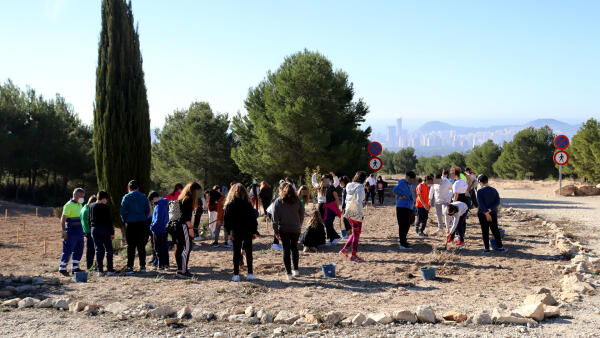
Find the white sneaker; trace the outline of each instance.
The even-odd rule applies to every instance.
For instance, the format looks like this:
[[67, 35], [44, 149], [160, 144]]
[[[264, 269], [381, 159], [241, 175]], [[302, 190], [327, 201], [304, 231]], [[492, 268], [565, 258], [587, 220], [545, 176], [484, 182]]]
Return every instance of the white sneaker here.
[[255, 280], [256, 278], [254, 274], [248, 274], [246, 278], [246, 280]]
[[299, 270], [292, 270], [292, 273], [293, 277], [298, 277], [300, 275]]
[[233, 275], [232, 280], [234, 282], [239, 282], [240, 280], [240, 276], [238, 275]]
[[332, 245], [334, 245], [338, 243], [341, 239], [342, 238], [337, 238], [332, 241]]
[[287, 276], [287, 280], [293, 280], [293, 275], [289, 274]]
[[282, 246], [279, 244], [272, 244], [272, 249], [278, 251], [282, 251]]

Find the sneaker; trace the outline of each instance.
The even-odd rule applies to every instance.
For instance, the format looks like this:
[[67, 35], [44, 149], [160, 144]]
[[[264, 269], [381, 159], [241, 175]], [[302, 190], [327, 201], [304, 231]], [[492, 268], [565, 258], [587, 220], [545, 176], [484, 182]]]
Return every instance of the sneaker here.
[[501, 248], [497, 248], [493, 250], [495, 251], [502, 252], [506, 252], [507, 250], [506, 248], [502, 247]]
[[401, 244], [399, 246], [400, 251], [401, 250], [412, 250], [412, 247], [411, 247], [407, 245], [405, 246]]
[[482, 254], [485, 254], [490, 253], [490, 250], [488, 249], [484, 249], [482, 252]]
[[464, 246], [465, 243], [463, 242], [465, 241], [459, 240], [456, 242], [456, 246]]
[[349, 254], [345, 249], [344, 249], [343, 249], [338, 252], [341, 254], [343, 254], [347, 259]]
[[71, 272], [74, 276], [75, 273], [82, 272], [82, 270], [78, 268], [74, 269], [73, 268]]
[[189, 274], [190, 273], [182, 272], [177, 272], [175, 277], [177, 278], [186, 279], [190, 277]]
[[195, 241], [199, 241], [203, 240], [203, 238], [199, 236], [198, 236], [194, 238]]
[[240, 276], [238, 275], [233, 275], [232, 280], [234, 282], [240, 282]]
[[448, 237], [446, 241], [447, 243], [451, 243], [455, 240], [453, 238], [449, 237]]
[[105, 275], [108, 276], [116, 276], [116, 275], [115, 271], [107, 271]]
[[331, 245], [336, 245], [341, 239], [342, 238], [338, 238], [334, 239], [331, 243], [333, 244]]
[[349, 259], [352, 261], [357, 262], [362, 262], [365, 260], [360, 257], [358, 256], [353, 256]]
[[218, 248], [221, 246], [217, 243], [219, 242], [214, 242], [211, 244], [211, 248]]
[[67, 270], [59, 270], [59, 273], [64, 276], [67, 276], [68, 278], [69, 274]]
[[299, 270], [292, 270], [292, 273], [293, 277], [298, 277], [300, 274]]
[[146, 271], [145, 267], [141, 268], [139, 270], [140, 273], [146, 273]]
[[282, 246], [279, 244], [272, 244], [271, 248], [273, 249], [271, 250], [282, 251]]
[[125, 273], [127, 275], [133, 275], [134, 273], [133, 269], [129, 267], [127, 267]]
[[105, 272], [100, 271], [96, 272], [96, 275], [99, 277], [103, 277], [107, 274], [103, 273]]
[[287, 276], [287, 280], [289, 281], [293, 280], [293, 275], [292, 274], [288, 274]]
[[246, 280], [255, 280], [256, 278], [254, 274], [249, 274], [246, 276]]

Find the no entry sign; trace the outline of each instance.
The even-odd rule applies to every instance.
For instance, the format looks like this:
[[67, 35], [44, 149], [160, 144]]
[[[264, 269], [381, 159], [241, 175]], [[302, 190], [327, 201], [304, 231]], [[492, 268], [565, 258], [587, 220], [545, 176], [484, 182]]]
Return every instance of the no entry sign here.
[[381, 144], [378, 142], [374, 141], [369, 144], [367, 148], [368, 153], [373, 157], [375, 157], [379, 156], [382, 152], [383, 149]]
[[553, 159], [556, 165], [562, 166], [567, 164], [569, 160], [569, 156], [568, 153], [562, 150], [559, 150], [554, 154]]
[[382, 162], [380, 158], [378, 157], [372, 157], [369, 161], [369, 166], [370, 170], [375, 172], [380, 170], [382, 167]]
[[567, 136], [563, 135], [559, 135], [555, 137], [554, 141], [554, 145], [556, 149], [563, 150], [567, 148], [570, 144], [569, 138]]

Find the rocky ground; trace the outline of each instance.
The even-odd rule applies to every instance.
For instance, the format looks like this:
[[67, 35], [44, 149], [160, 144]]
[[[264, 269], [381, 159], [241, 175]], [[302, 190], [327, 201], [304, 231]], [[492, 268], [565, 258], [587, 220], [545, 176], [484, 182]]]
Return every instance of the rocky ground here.
[[[206, 242], [198, 242], [191, 258], [193, 280], [175, 280], [172, 273], [150, 272], [132, 277], [123, 276], [100, 278], [91, 275], [88, 283], [75, 283], [56, 274], [60, 250], [59, 225], [55, 219], [32, 217], [30, 209], [0, 222], [1, 295], [4, 306], [0, 309], [0, 326], [5, 336], [225, 336], [423, 336], [427, 335], [454, 336], [594, 336], [600, 324], [599, 299], [595, 291], [600, 285], [597, 273], [598, 260], [582, 242], [564, 230], [564, 224], [545, 217], [507, 208], [503, 209], [500, 222], [506, 233], [506, 253], [482, 254], [481, 235], [475, 217], [469, 217], [466, 248], [444, 247], [443, 238], [434, 235], [420, 239], [411, 231], [409, 239], [414, 246], [413, 252], [399, 252], [396, 245], [397, 235], [393, 205], [368, 209], [359, 250], [367, 261], [352, 264], [336, 253], [342, 246], [321, 248], [320, 252], [301, 255], [301, 277], [293, 281], [285, 281], [280, 252], [270, 250], [270, 238], [265, 236], [255, 243], [255, 272], [259, 280], [252, 282], [230, 283], [232, 254], [225, 248], [211, 249]], [[429, 265], [437, 267], [436, 281], [423, 281], [418, 268]], [[336, 263], [337, 278], [324, 279], [319, 266], [328, 263]], [[16, 230], [23, 227], [23, 220], [27, 223], [16, 244]], [[269, 234], [265, 224], [261, 224], [260, 233]], [[436, 220], [433, 216], [428, 230], [432, 232]], [[118, 266], [123, 267], [123, 257], [117, 257]], [[47, 252], [43, 253], [44, 238]]]

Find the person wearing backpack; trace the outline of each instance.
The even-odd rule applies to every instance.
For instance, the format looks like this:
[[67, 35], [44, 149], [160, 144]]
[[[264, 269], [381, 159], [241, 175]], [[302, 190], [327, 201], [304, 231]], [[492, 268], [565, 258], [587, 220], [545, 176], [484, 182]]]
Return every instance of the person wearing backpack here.
[[131, 180], [128, 185], [128, 192], [122, 199], [120, 210], [120, 215], [122, 220], [126, 227], [127, 255], [127, 262], [126, 275], [134, 275], [133, 267], [135, 258], [136, 250], [137, 249], [139, 259], [140, 273], [146, 273], [146, 252], [145, 248], [147, 239], [147, 219], [150, 214], [150, 208], [147, 196], [139, 191], [139, 183], [135, 180]]
[[282, 242], [283, 250], [283, 260], [287, 275], [287, 279], [291, 280], [295, 277], [299, 276], [299, 270], [298, 268], [299, 262], [298, 241], [300, 236], [305, 210], [298, 198], [292, 185], [286, 182], [283, 186], [281, 197], [275, 202], [273, 220], [273, 229], [278, 239]]
[[230, 233], [229, 238], [233, 243], [233, 256], [234, 274], [231, 281], [240, 282], [239, 270], [242, 259], [242, 248], [245, 252], [248, 271], [246, 279], [251, 280], [255, 279], [253, 272], [253, 254], [252, 240], [258, 237], [256, 234], [258, 225], [255, 212], [248, 196], [247, 191], [242, 184], [236, 183], [230, 190], [225, 201], [224, 224], [226, 230]]
[[202, 188], [200, 184], [196, 182], [189, 182], [182, 191], [177, 201], [179, 204], [181, 215], [175, 226], [174, 236], [177, 247], [175, 253], [175, 257], [177, 265], [177, 272], [176, 277], [183, 278], [191, 277], [192, 276], [189, 270], [189, 259], [192, 247], [194, 235], [194, 230], [192, 222], [192, 214], [198, 207], [198, 192], [202, 190]]
[[365, 198], [364, 182], [367, 178], [367, 174], [363, 171], [359, 171], [355, 175], [351, 183], [346, 186], [346, 208], [344, 216], [352, 226], [352, 233], [349, 237], [345, 245], [340, 252], [348, 258], [348, 249], [351, 248], [351, 255], [350, 260], [356, 262], [360, 262], [364, 260], [357, 255], [357, 251], [359, 242], [359, 238], [362, 230], [362, 222], [364, 217], [363, 210], [363, 205]]
[[168, 234], [166, 228], [167, 224], [169, 221], [169, 206], [168, 208], [169, 201], [165, 198], [161, 198], [157, 192], [153, 191], [149, 194], [149, 199], [154, 206], [154, 207], [150, 229], [152, 233], [155, 252], [157, 260], [157, 267], [161, 270], [168, 270], [169, 266], [168, 247], [167, 240]]
[[380, 205], [383, 205], [384, 201], [384, 193], [386, 187], [387, 189], [388, 184], [389, 183], [385, 182], [381, 176], [379, 176], [376, 185], [377, 189], [377, 193]]

